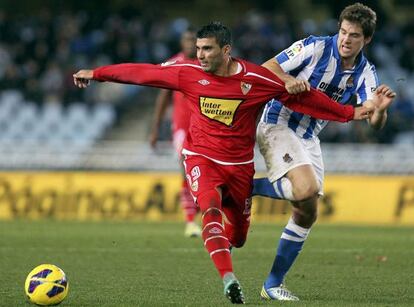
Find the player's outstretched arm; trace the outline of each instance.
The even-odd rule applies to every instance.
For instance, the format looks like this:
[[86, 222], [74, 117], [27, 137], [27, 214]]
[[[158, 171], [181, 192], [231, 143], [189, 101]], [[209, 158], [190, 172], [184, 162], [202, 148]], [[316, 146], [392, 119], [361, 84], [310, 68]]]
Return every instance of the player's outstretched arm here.
[[133, 84], [164, 88], [175, 90], [182, 90], [179, 85], [179, 72], [182, 67], [173, 65], [165, 66], [143, 63], [126, 63], [120, 64], [102, 66], [92, 70], [81, 70], [73, 75], [75, 85], [81, 88], [86, 88], [89, 84], [89, 80], [103, 81], [127, 84]]
[[362, 116], [359, 112], [355, 116], [355, 109], [350, 105], [342, 105], [334, 101], [323, 93], [312, 88], [309, 92], [304, 92], [298, 95], [289, 95], [285, 89], [283, 92], [275, 96], [282, 104], [296, 112], [303, 113], [318, 119], [342, 122], [346, 122], [357, 119]]
[[94, 79], [93, 78], [93, 70], [81, 70], [74, 74], [73, 73], [74, 83], [74, 84], [80, 88], [85, 88], [90, 85], [90, 80]]

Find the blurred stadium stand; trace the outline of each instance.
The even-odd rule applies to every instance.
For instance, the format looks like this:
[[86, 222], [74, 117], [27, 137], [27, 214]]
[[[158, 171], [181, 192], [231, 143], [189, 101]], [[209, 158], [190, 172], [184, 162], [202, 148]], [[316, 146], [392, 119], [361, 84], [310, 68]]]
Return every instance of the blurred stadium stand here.
[[[155, 89], [114, 84], [95, 84], [86, 90], [76, 89], [72, 84], [72, 75], [78, 68], [92, 68], [104, 64], [126, 62], [146, 62], [159, 63], [178, 51], [177, 41], [180, 33], [190, 23], [197, 27], [212, 20], [221, 20], [233, 29], [235, 55], [261, 64], [297, 39], [313, 34], [326, 35], [335, 33], [337, 29], [336, 18], [343, 7], [353, 1], [306, 0], [302, 1], [217, 1], [195, 0], [189, 10], [187, 1], [176, 1], [173, 6], [169, 1], [134, 1], [134, 5], [122, 0], [105, 2], [91, 1], [63, 1], [59, 0], [31, 1], [23, 5], [18, 1], [5, 0], [0, 13], [0, 169], [50, 168], [71, 169], [176, 170], [175, 156], [168, 142], [170, 137], [167, 119], [164, 124], [163, 144], [155, 155], [146, 144], [154, 103]], [[358, 122], [345, 125], [332, 123], [326, 128], [321, 137], [328, 172], [407, 173], [414, 174], [414, 23], [412, 16], [414, 5], [411, 1], [392, 0], [388, 1], [362, 1], [377, 10], [379, 20], [374, 39], [366, 51], [370, 60], [376, 65], [381, 81], [390, 85], [397, 91], [398, 97], [389, 113], [389, 119], [385, 129], [379, 132], [372, 131], [365, 123]], [[257, 170], [265, 169], [259, 157]]]

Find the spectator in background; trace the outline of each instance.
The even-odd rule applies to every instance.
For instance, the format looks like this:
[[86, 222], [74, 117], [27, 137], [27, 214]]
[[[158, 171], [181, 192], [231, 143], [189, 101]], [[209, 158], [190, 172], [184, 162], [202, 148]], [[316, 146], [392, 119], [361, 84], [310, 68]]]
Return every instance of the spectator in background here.
[[[180, 164], [181, 168], [183, 158], [182, 154], [183, 144], [189, 129], [190, 118], [188, 112], [188, 103], [183, 93], [166, 89], [161, 89], [156, 99], [155, 111], [150, 138], [150, 146], [155, 149], [159, 135], [159, 130], [168, 105], [173, 102], [172, 124], [171, 124], [173, 143], [180, 160]], [[184, 233], [186, 237], [199, 237], [201, 234], [201, 229], [194, 221], [198, 208], [193, 199], [185, 175], [184, 170], [182, 170], [183, 177], [180, 198], [181, 206], [184, 212], [186, 225]], [[180, 42], [181, 52], [175, 55], [167, 61], [168, 63], [179, 62], [192, 62], [198, 65], [198, 61], [196, 58], [196, 49], [195, 47], [196, 35], [194, 30], [188, 29], [181, 34]]]
[[[41, 89], [40, 79], [50, 67], [49, 62], [56, 62], [63, 75], [66, 85], [73, 72], [72, 67], [81, 67], [91, 63], [105, 64], [99, 59], [106, 58], [105, 63], [114, 63], [122, 61], [160, 63], [170, 54], [178, 38], [170, 33], [186, 24], [185, 18], [168, 19], [161, 9], [156, 5], [142, 7], [136, 3], [122, 9], [122, 5], [117, 6], [117, 10], [110, 9], [111, 4], [90, 2], [90, 8], [95, 7], [99, 10], [88, 11], [68, 2], [69, 5], [45, 7], [31, 5], [32, 10], [26, 14], [23, 8], [17, 13], [8, 8], [0, 8], [0, 64], [0, 89], [17, 89], [23, 93], [26, 99], [41, 104], [49, 94]], [[275, 50], [281, 50], [287, 47], [289, 42], [297, 39], [299, 23], [288, 8], [295, 4], [291, 2], [285, 4], [267, 5], [265, 10], [259, 10], [260, 2], [255, 9], [241, 14], [235, 25], [235, 36], [234, 55], [248, 59], [258, 64], [271, 57]], [[380, 8], [387, 21], [377, 27], [376, 40], [372, 43], [375, 47], [367, 50], [386, 50], [385, 55], [392, 55], [384, 60], [374, 52], [370, 58], [377, 67], [379, 74], [391, 87], [396, 88], [396, 80], [404, 77], [407, 85], [414, 80], [413, 41], [412, 21], [398, 18], [381, 2], [371, 1], [375, 8]], [[95, 88], [82, 93], [69, 86], [63, 86], [58, 96], [62, 103], [67, 103], [83, 101], [88, 103], [99, 102], [102, 96], [91, 92], [100, 91]], [[316, 19], [306, 24], [312, 24], [321, 35], [332, 34], [333, 19], [328, 17], [321, 25]], [[129, 88], [113, 103], [129, 103], [137, 100], [137, 90], [131, 94]], [[321, 1], [325, 9], [331, 7], [331, 17], [338, 14], [334, 11], [339, 7], [337, 2]], [[392, 141], [396, 132], [391, 127], [386, 127], [390, 136], [387, 140]], [[414, 102], [414, 91], [408, 87], [407, 99]], [[379, 141], [379, 134], [370, 134], [369, 142]], [[320, 13], [311, 11], [306, 14], [310, 19]], [[190, 18], [192, 13], [186, 11], [185, 16]], [[339, 142], [342, 140], [333, 138], [329, 140]]]
[[[276, 99], [272, 99], [266, 106], [257, 129], [257, 140], [262, 154], [265, 160], [269, 179], [265, 178], [255, 179], [253, 194], [291, 201], [293, 213], [282, 234], [274, 261], [269, 274], [262, 287], [261, 295], [263, 299], [295, 301], [300, 300], [283, 286], [285, 276], [293, 264], [303, 245], [317, 217], [318, 198], [323, 192], [324, 168], [318, 135], [328, 122], [291, 110]], [[362, 50], [372, 39], [376, 24], [376, 14], [372, 9], [359, 3], [345, 7], [339, 16], [339, 33], [331, 37], [319, 37], [311, 36], [297, 42], [262, 65], [277, 74], [285, 83], [286, 88], [290, 94], [297, 94], [314, 88], [325, 93], [334, 100], [342, 104], [350, 104], [355, 100], [358, 105], [375, 107], [374, 112], [368, 121], [372, 128], [381, 130], [387, 119], [387, 111], [396, 94], [386, 85], [379, 86], [375, 68], [365, 57]]]

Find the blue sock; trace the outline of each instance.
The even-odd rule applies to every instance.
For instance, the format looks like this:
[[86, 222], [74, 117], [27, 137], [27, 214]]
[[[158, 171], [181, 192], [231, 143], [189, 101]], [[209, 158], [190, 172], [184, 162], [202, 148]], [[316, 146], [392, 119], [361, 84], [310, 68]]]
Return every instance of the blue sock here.
[[280, 199], [284, 198], [280, 196], [275, 190], [272, 183], [269, 181], [267, 177], [263, 178], [258, 178], [254, 179], [254, 184], [253, 189], [252, 196], [259, 195], [259, 196], [263, 196], [275, 199]]
[[282, 234], [277, 251], [277, 254], [274, 260], [271, 271], [268, 276], [264, 284], [266, 289], [279, 286], [283, 283], [284, 278], [286, 274], [294, 262], [297, 256], [301, 250], [304, 243], [310, 230], [310, 227], [309, 229], [301, 227], [295, 224], [292, 218], [291, 218], [288, 223]]

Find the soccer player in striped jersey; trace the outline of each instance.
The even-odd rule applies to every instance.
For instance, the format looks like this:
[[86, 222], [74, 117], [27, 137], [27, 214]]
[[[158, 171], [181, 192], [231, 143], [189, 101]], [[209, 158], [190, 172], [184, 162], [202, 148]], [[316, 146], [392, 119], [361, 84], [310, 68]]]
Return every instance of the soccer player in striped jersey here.
[[[318, 197], [323, 194], [324, 166], [318, 136], [319, 132], [326, 126], [327, 122], [302, 113], [293, 111], [279, 102], [276, 98], [267, 103], [257, 129], [257, 139], [260, 150], [265, 160], [269, 178], [255, 179], [253, 195], [260, 195], [280, 199], [290, 200], [292, 204], [292, 215], [282, 234], [271, 270], [262, 288], [261, 297], [271, 300], [299, 300], [283, 286], [284, 278], [300, 251], [317, 217], [317, 207]], [[313, 88], [323, 92], [340, 104], [349, 104], [355, 99], [357, 105], [372, 106], [376, 109], [368, 121], [373, 128], [378, 129], [383, 127], [387, 118], [387, 110], [396, 95], [387, 85], [379, 85], [375, 68], [365, 57], [362, 50], [372, 39], [376, 23], [376, 13], [368, 7], [357, 3], [345, 8], [339, 17], [339, 33], [330, 37], [319, 37], [311, 36], [297, 42], [262, 65], [278, 75], [284, 82], [289, 93], [295, 94], [307, 91]]]
[[103, 66], [92, 70], [81, 70], [73, 75], [75, 85], [81, 88], [87, 87], [92, 80], [145, 85], [182, 91], [187, 99], [187, 109], [190, 120], [189, 130], [183, 148], [185, 173], [193, 195], [202, 213], [202, 237], [206, 248], [224, 284], [224, 294], [232, 303], [244, 304], [244, 297], [239, 282], [234, 273], [230, 251], [231, 247], [241, 248], [246, 241], [250, 222], [251, 196], [253, 185], [254, 167], [253, 163], [256, 125], [256, 120], [264, 104], [273, 97], [277, 97], [282, 103], [297, 111], [328, 120], [347, 121], [354, 119], [367, 119], [373, 109], [365, 107], [355, 109], [351, 106], [343, 106], [331, 100], [324, 94], [316, 90], [311, 90], [298, 96], [288, 94], [284, 84], [277, 76], [265, 68], [243, 60], [231, 57], [231, 34], [228, 28], [220, 23], [215, 22], [202, 27], [197, 33], [196, 47], [199, 64], [187, 63], [164, 63], [160, 65], [133, 63]]
[[[168, 105], [172, 101], [173, 107], [171, 122], [173, 144], [175, 149], [179, 156], [180, 162], [183, 160], [182, 151], [184, 141], [188, 131], [190, 120], [186, 107], [187, 103], [185, 95], [178, 91], [174, 91], [167, 89], [161, 89], [156, 99], [155, 111], [153, 123], [150, 136], [150, 144], [152, 148], [156, 147], [160, 126]], [[180, 193], [180, 200], [185, 219], [186, 225], [184, 233], [185, 237], [199, 237], [201, 234], [201, 230], [198, 224], [194, 221], [198, 208], [193, 199], [183, 169], [183, 178], [182, 187]], [[196, 32], [190, 28], [181, 34], [180, 42], [181, 48], [181, 52], [168, 59], [168, 62], [181, 62], [185, 61], [197, 64], [195, 43], [196, 39]]]

